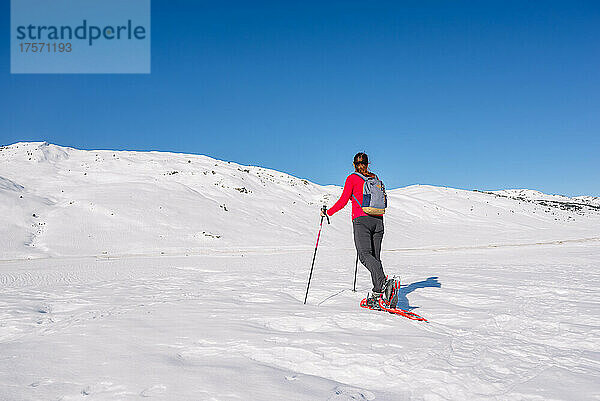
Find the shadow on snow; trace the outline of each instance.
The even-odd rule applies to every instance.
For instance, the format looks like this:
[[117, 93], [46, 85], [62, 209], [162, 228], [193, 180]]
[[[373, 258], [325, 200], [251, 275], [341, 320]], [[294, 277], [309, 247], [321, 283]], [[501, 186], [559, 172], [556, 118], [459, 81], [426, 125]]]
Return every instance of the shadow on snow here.
[[401, 287], [398, 291], [398, 301], [397, 308], [407, 310], [411, 310], [419, 307], [411, 307], [408, 300], [407, 295], [416, 290], [416, 289], [432, 287], [436, 288], [440, 288], [442, 284], [438, 281], [438, 277], [430, 277], [425, 280], [416, 282], [406, 285], [401, 285]]

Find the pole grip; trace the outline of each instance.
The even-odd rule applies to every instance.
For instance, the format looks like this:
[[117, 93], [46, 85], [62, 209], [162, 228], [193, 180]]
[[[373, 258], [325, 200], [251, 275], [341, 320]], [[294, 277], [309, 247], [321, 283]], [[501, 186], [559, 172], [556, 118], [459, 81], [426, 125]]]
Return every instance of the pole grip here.
[[327, 220], [327, 223], [330, 224], [329, 214], [328, 216], [327, 212], [327, 208], [325, 204], [324, 206], [323, 204], [322, 209], [321, 209]]

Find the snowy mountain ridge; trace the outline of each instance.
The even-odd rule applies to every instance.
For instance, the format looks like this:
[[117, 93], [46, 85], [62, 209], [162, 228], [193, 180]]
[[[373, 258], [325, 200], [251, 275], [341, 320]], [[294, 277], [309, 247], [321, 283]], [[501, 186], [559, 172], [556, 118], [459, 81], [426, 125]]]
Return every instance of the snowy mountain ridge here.
[[600, 197], [588, 196], [579, 196], [569, 197], [564, 195], [552, 194], [546, 194], [539, 191], [527, 189], [504, 189], [506, 190], [488, 191], [483, 191], [516, 199], [538, 201], [547, 201], [569, 203], [575, 203], [587, 206], [600, 207]]
[[[339, 186], [323, 186], [273, 170], [217, 160], [207, 156], [175, 153], [96, 150], [86, 151], [40, 142], [23, 142], [0, 148], [0, 209], [6, 223], [0, 229], [0, 259], [54, 256], [146, 254], [179, 254], [200, 253], [212, 250], [311, 248], [318, 223], [318, 209], [323, 204], [332, 205], [342, 191]], [[386, 249], [399, 249], [478, 246], [530, 243], [533, 237], [537, 241], [576, 240], [597, 237], [600, 215], [592, 206], [599, 200], [559, 197], [528, 190], [509, 190], [485, 193], [424, 185], [413, 185], [389, 191], [389, 207], [386, 217]], [[353, 247], [348, 205], [324, 231], [322, 246]], [[525, 199], [532, 199], [586, 202], [591, 206], [583, 211], [564, 210], [537, 203], [521, 202]]]

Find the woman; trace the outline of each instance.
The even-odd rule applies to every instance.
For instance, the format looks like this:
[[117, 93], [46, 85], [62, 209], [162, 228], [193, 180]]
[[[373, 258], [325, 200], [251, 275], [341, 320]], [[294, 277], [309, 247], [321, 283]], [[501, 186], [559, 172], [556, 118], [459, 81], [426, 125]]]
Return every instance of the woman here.
[[353, 161], [355, 172], [349, 175], [346, 180], [343, 191], [339, 199], [326, 213], [331, 216], [346, 206], [348, 201], [352, 199], [352, 219], [355, 245], [361, 262], [370, 272], [373, 285], [373, 298], [369, 303], [378, 307], [378, 300], [383, 294], [388, 301], [395, 280], [387, 280], [383, 268], [380, 257], [381, 247], [384, 231], [383, 214], [379, 215], [367, 214], [363, 208], [363, 188], [367, 177], [377, 178], [377, 176], [368, 170], [369, 163], [367, 154], [361, 152], [355, 155]]

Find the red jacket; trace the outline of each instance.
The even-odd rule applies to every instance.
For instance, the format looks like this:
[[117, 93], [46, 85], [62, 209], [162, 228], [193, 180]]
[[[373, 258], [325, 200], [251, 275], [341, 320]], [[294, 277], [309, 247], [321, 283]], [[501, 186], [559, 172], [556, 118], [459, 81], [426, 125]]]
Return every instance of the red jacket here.
[[359, 202], [362, 203], [364, 180], [359, 176], [355, 174], [350, 174], [347, 178], [341, 195], [339, 199], [331, 208], [327, 210], [327, 214], [331, 216], [338, 211], [345, 207], [348, 201], [352, 199], [352, 220], [360, 216], [368, 216], [363, 210]]

